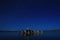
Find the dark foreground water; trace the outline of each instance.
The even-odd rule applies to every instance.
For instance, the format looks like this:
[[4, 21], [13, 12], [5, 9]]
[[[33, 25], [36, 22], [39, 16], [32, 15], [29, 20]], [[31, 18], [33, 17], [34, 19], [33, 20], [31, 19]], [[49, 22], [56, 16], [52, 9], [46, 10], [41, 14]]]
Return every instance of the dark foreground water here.
[[22, 36], [15, 32], [0, 32], [0, 40], [60, 40], [60, 32], [45, 32], [43, 35], [35, 36], [26, 37]]

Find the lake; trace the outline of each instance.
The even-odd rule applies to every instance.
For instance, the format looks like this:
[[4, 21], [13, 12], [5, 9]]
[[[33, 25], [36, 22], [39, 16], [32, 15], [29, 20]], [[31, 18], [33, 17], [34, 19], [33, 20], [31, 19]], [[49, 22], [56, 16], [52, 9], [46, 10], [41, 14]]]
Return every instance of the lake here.
[[15, 32], [0, 32], [0, 40], [60, 40], [60, 32], [45, 32], [41, 35], [40, 35], [36, 36], [38, 35], [33, 36], [33, 35], [28, 37], [22, 36]]

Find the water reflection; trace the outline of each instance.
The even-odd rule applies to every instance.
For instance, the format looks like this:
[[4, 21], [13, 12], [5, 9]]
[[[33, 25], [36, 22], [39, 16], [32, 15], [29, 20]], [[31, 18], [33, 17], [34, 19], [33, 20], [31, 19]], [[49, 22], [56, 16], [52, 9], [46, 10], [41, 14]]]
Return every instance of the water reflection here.
[[60, 32], [46, 32], [42, 35], [34, 36], [27, 36], [29, 37], [18, 35], [18, 33], [14, 32], [0, 32], [0, 40], [60, 40]]

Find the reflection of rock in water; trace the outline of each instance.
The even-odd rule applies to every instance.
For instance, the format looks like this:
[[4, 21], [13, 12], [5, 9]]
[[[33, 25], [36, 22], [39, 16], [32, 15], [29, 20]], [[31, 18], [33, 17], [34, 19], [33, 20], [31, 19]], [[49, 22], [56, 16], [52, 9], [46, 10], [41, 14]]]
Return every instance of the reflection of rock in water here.
[[30, 36], [34, 34], [32, 30], [24, 30], [20, 33], [24, 36]]
[[37, 30], [33, 31], [35, 30], [23, 30], [22, 32], [21, 30], [21, 35], [26, 36], [38, 35], [41, 34], [41, 31]]

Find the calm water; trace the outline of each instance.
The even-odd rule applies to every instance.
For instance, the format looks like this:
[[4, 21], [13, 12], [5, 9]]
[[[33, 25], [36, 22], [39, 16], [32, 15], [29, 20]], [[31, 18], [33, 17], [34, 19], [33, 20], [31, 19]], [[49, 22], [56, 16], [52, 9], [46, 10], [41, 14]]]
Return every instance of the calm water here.
[[0, 32], [0, 40], [60, 40], [60, 32], [45, 32], [43, 35], [35, 36], [26, 37], [22, 36], [15, 32]]

